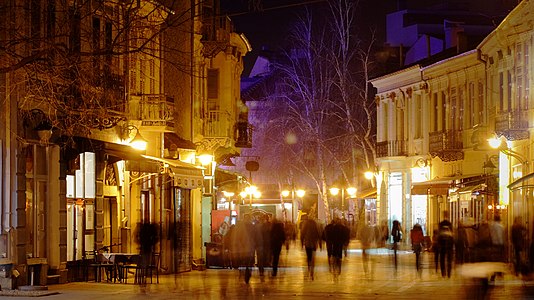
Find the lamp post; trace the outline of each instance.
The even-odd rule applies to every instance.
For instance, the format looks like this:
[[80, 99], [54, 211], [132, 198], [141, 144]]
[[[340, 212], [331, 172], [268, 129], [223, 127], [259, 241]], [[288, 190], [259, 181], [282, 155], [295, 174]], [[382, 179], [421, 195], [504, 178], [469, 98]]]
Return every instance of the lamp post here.
[[[504, 154], [508, 157], [506, 163], [501, 163], [501, 159], [499, 159], [499, 206], [501, 207], [501, 211], [507, 209], [507, 222], [509, 230], [508, 241], [510, 242], [512, 218], [514, 213], [513, 209], [514, 205], [509, 205], [510, 197], [510, 191], [507, 185], [510, 183], [511, 165], [510, 157], [514, 157], [521, 165], [521, 175], [528, 174], [528, 159], [521, 154], [511, 149], [512, 145], [504, 136], [499, 137], [495, 136], [487, 140], [491, 147], [500, 151], [500, 153]], [[525, 193], [521, 193], [521, 197], [529, 197]], [[509, 258], [511, 255], [510, 248], [507, 253]], [[500, 171], [503, 167], [507, 168], [504, 172]], [[493, 209], [498, 208], [495, 205]], [[506, 198], [502, 197], [506, 196]]]
[[257, 199], [261, 197], [261, 193], [257, 188], [257, 187], [253, 185], [250, 185], [246, 187], [245, 190], [240, 193], [240, 196], [244, 199], [248, 197], [249, 201], [249, 206], [252, 210], [252, 206], [253, 198], [255, 198]]
[[295, 210], [296, 205], [295, 205], [297, 197], [301, 199], [305, 196], [306, 193], [305, 190], [301, 189], [294, 190], [296, 189], [292, 188], [291, 190], [283, 190], [281, 193], [282, 197], [286, 198], [290, 195], [291, 195], [292, 205], [292, 221], [295, 222], [296, 216], [296, 208]]
[[330, 194], [335, 197], [336, 196], [341, 192], [341, 210], [344, 216], [345, 212], [345, 202], [344, 204], [345, 196], [345, 190], [347, 193], [351, 198], [355, 196], [357, 191], [357, 189], [353, 187], [349, 187], [345, 189], [341, 189], [336, 187], [331, 187], [329, 190]]

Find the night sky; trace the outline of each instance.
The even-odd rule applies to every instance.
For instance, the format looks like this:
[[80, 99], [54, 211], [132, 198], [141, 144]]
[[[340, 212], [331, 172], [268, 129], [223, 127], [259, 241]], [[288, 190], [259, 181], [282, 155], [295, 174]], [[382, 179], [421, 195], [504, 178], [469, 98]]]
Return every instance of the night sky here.
[[[252, 45], [253, 51], [245, 57], [246, 68], [243, 75], [247, 76], [251, 66], [259, 52], [263, 48], [274, 50], [285, 43], [287, 34], [297, 15], [303, 12], [306, 8], [315, 9], [321, 9], [325, 7], [327, 1], [313, 0], [221, 0], [221, 13], [229, 15], [234, 23], [238, 33], [244, 33]], [[370, 28], [376, 29], [379, 36], [382, 40], [378, 42], [383, 44], [383, 38], [385, 35], [385, 14], [395, 8], [395, 1], [361, 0], [359, 6], [357, 17], [357, 22], [362, 31], [370, 32]]]

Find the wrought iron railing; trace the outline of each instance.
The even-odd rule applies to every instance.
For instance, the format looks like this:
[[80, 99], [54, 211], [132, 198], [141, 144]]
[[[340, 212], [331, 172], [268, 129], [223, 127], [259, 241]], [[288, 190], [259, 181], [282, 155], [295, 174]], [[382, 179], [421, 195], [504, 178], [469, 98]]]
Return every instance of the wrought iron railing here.
[[377, 142], [377, 149], [376, 149], [378, 158], [379, 157], [400, 156], [405, 156], [407, 155], [407, 151], [406, 142], [402, 140], [390, 140], [392, 141], [387, 141]]
[[509, 140], [517, 140], [524, 139], [528, 138], [528, 130], [529, 126], [528, 121], [528, 110], [515, 110], [513, 111], [504, 111], [498, 112], [496, 116], [495, 127], [495, 131], [497, 135], [501, 135], [505, 136]]
[[174, 99], [165, 95], [159, 94], [155, 94], [151, 95], [141, 95], [137, 111], [135, 111], [134, 115], [137, 119], [142, 121], [142, 126], [166, 126], [170, 127], [174, 126]]
[[463, 148], [462, 131], [458, 130], [449, 130], [445, 131], [441, 131], [433, 132], [429, 133], [429, 151], [432, 156], [436, 156], [440, 157], [444, 161], [453, 161], [463, 159]]

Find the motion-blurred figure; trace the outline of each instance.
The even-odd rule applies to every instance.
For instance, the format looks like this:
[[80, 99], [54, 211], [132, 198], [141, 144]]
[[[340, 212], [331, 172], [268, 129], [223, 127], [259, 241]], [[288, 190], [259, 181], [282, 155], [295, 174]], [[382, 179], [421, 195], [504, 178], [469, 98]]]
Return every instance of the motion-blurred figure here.
[[523, 272], [523, 267], [522, 254], [525, 248], [525, 242], [526, 228], [523, 224], [522, 217], [516, 216], [514, 220], [511, 231], [511, 235], [512, 243], [514, 250], [514, 268], [516, 276], [517, 276]]
[[423, 248], [424, 238], [423, 230], [422, 229], [421, 225], [417, 223], [413, 227], [413, 228], [410, 233], [411, 242], [412, 244], [412, 248], [416, 256], [416, 270], [419, 276], [421, 276], [422, 269], [421, 268], [421, 264], [420, 255]]
[[245, 273], [244, 280], [248, 285], [252, 271], [251, 269], [254, 264], [254, 260], [255, 243], [253, 234], [255, 233], [250, 215], [246, 214], [243, 219], [238, 221], [231, 236], [231, 249], [233, 260], [235, 263], [234, 267], [240, 268], [238, 267], [244, 268]]
[[308, 215], [303, 215], [302, 218], [301, 241], [301, 245], [305, 248], [306, 253], [308, 270], [308, 274], [311, 280], [314, 280], [315, 254], [318, 244], [319, 246], [321, 236], [320, 235], [318, 225], [314, 220], [308, 217]]
[[376, 234], [374, 228], [368, 224], [364, 224], [366, 225], [361, 226], [359, 232], [359, 236], [362, 248], [362, 258], [364, 273], [367, 275], [373, 275], [372, 268], [370, 273], [369, 271], [369, 267], [370, 255], [369, 251], [373, 246], [375, 242], [375, 238]]
[[450, 278], [451, 274], [452, 266], [452, 260], [454, 241], [453, 233], [452, 224], [448, 219], [449, 215], [448, 211], [444, 211], [444, 219], [439, 224], [439, 230], [438, 241], [440, 252], [440, 263], [441, 273], [442, 277], [446, 277]]
[[341, 219], [335, 217], [332, 222], [324, 228], [324, 239], [326, 243], [327, 250], [329, 254], [329, 260], [330, 268], [335, 280], [340, 275], [341, 271], [342, 262], [344, 249], [350, 238], [350, 231], [347, 226], [344, 225]]
[[279, 261], [281, 250], [286, 240], [285, 230], [284, 227], [284, 223], [281, 222], [275, 219], [272, 223], [270, 240], [270, 244], [272, 253], [272, 276], [276, 276], [278, 271]]
[[398, 263], [398, 258], [397, 253], [398, 247], [398, 243], [400, 243], [402, 239], [402, 229], [399, 221], [398, 220], [394, 220], [392, 226], [391, 234], [393, 239], [394, 260], [395, 271], [396, 269], [397, 271]]

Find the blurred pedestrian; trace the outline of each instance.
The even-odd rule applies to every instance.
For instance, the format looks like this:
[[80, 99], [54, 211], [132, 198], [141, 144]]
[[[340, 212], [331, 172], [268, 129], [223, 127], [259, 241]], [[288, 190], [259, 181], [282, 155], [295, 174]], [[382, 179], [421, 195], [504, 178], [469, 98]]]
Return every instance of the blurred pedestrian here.
[[139, 244], [140, 254], [140, 260], [139, 262], [141, 266], [140, 272], [136, 274], [136, 280], [140, 285], [142, 292], [145, 292], [146, 284], [146, 276], [150, 265], [152, 260], [152, 256], [155, 250], [156, 245], [159, 239], [158, 229], [157, 225], [146, 221], [138, 224], [137, 240]]
[[438, 271], [439, 263], [440, 252], [438, 240], [439, 236], [439, 231], [438, 229], [434, 229], [433, 231], [432, 240], [432, 244], [431, 248], [433, 253], [434, 253], [434, 266], [435, 272], [437, 275]]
[[526, 228], [523, 224], [522, 217], [517, 215], [514, 220], [511, 231], [511, 235], [512, 243], [514, 250], [514, 268], [516, 276], [524, 272], [523, 265], [522, 254], [525, 249], [525, 242]]
[[398, 258], [397, 253], [398, 247], [398, 243], [400, 243], [402, 239], [402, 230], [400, 222], [398, 220], [394, 220], [393, 223], [391, 233], [393, 240], [394, 260], [395, 270], [397, 270], [398, 264]]
[[308, 275], [312, 281], [314, 280], [315, 254], [320, 242], [321, 234], [320, 236], [318, 225], [315, 220], [308, 217], [308, 215], [303, 215], [302, 218], [301, 241], [301, 245], [305, 248], [306, 254], [307, 263], [308, 271]]
[[254, 224], [255, 229], [254, 234], [254, 241], [256, 256], [257, 264], [259, 272], [260, 278], [263, 282], [264, 271], [265, 273], [265, 267], [270, 266], [272, 252], [270, 243], [271, 237], [271, 223], [269, 214], [265, 214], [259, 216], [257, 220]]
[[283, 223], [275, 219], [272, 221], [270, 243], [271, 248], [272, 260], [272, 276], [276, 276], [278, 270], [279, 260], [282, 247], [286, 240], [285, 230], [284, 227], [284, 223]]
[[376, 241], [380, 243], [379, 244], [378, 246], [383, 248], [386, 247], [387, 242], [389, 239], [389, 231], [388, 224], [387, 220], [383, 220], [380, 226], [380, 238]]
[[416, 256], [416, 270], [419, 276], [421, 276], [421, 264], [420, 255], [423, 249], [424, 237], [423, 231], [421, 225], [417, 223], [413, 227], [410, 233], [410, 237], [412, 245], [412, 248]]
[[466, 252], [468, 248], [467, 243], [467, 235], [466, 228], [462, 221], [458, 221], [458, 227], [456, 236], [457, 236], [455, 243], [456, 264], [457, 263], [462, 265], [465, 261]]
[[449, 212], [445, 210], [444, 214], [444, 218], [439, 224], [439, 230], [438, 241], [440, 252], [440, 263], [441, 273], [442, 277], [446, 277], [450, 278], [451, 274], [452, 266], [452, 259], [454, 243], [453, 231], [452, 224], [449, 220]]
[[340, 218], [335, 217], [330, 224], [325, 227], [324, 232], [324, 239], [326, 242], [327, 248], [327, 252], [329, 252], [329, 263], [331, 266], [331, 271], [336, 281], [341, 272], [342, 263], [344, 248], [350, 238], [350, 231]]
[[490, 232], [492, 247], [492, 260], [501, 262], [504, 261], [504, 227], [501, 223], [501, 219], [499, 215], [496, 215], [493, 222], [490, 225]]
[[254, 228], [252, 222], [252, 218], [249, 214], [245, 214], [242, 220], [238, 220], [235, 226], [232, 236], [231, 247], [231, 251], [233, 254], [233, 259], [235, 262], [235, 267], [240, 268], [240, 272], [244, 268], [245, 275], [243, 280], [248, 284], [252, 274], [251, 268], [253, 267], [255, 258], [254, 257], [255, 246], [254, 235]]
[[370, 256], [369, 249], [371, 249], [376, 240], [375, 237], [376, 236], [375, 232], [375, 228], [368, 223], [360, 227], [359, 236], [362, 248], [362, 258], [364, 273], [372, 276], [372, 268], [370, 273], [369, 270], [369, 266]]
[[297, 233], [296, 226], [293, 222], [289, 221], [286, 221], [284, 225], [285, 235], [286, 236], [285, 245], [286, 251], [288, 251], [290, 247], [290, 243], [294, 243], [296, 241]]

